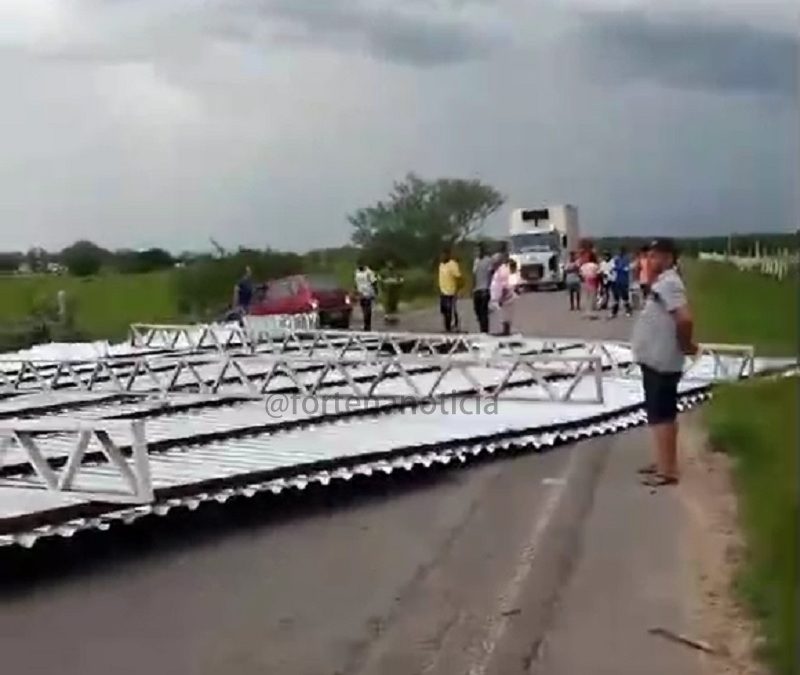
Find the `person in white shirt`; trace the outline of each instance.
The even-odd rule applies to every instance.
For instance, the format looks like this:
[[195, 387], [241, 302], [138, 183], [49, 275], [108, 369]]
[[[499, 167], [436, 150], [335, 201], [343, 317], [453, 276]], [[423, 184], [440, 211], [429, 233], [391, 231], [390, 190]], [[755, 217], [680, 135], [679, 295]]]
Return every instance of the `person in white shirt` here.
[[367, 266], [363, 262], [359, 264], [355, 273], [355, 284], [363, 317], [363, 331], [371, 331], [372, 310], [376, 295], [376, 285], [377, 279], [375, 273]]
[[499, 266], [492, 276], [490, 290], [491, 308], [499, 314], [502, 327], [501, 331], [504, 336], [510, 335], [514, 314], [514, 303], [518, 290], [520, 280], [517, 270], [516, 261], [508, 260]]
[[600, 296], [599, 307], [604, 310], [607, 309], [610, 300], [611, 290], [614, 281], [615, 271], [613, 259], [609, 252], [605, 252], [600, 263], [601, 285], [599, 290]]

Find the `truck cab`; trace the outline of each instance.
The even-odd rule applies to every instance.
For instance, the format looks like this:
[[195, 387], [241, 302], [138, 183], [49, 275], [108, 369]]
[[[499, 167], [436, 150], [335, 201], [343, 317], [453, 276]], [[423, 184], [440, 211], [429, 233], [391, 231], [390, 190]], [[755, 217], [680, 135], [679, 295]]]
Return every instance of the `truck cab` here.
[[535, 209], [515, 209], [511, 215], [509, 246], [510, 257], [516, 261], [523, 287], [538, 288], [542, 287], [561, 288], [564, 284], [564, 270], [570, 250], [576, 250], [579, 239], [576, 207], [568, 205]]

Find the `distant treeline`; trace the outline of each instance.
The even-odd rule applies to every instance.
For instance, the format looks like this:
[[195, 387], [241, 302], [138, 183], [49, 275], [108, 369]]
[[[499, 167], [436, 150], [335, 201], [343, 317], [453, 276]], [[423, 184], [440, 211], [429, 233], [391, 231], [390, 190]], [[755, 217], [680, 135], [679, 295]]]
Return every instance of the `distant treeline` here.
[[[0, 273], [10, 273], [22, 270], [35, 273], [53, 270], [53, 264], [76, 276], [92, 276], [105, 270], [122, 273], [143, 273], [175, 267], [196, 268], [197, 272], [220, 274], [229, 277], [235, 268], [239, 274], [245, 265], [250, 265], [257, 276], [269, 278], [302, 272], [326, 271], [340, 275], [346, 269], [351, 270], [362, 256], [368, 263], [380, 267], [393, 255], [390, 250], [376, 256], [374, 251], [365, 251], [352, 245], [311, 250], [303, 254], [267, 249], [262, 250], [243, 248], [230, 252], [220, 250], [215, 254], [186, 252], [176, 255], [160, 248], [135, 251], [126, 249], [110, 251], [91, 242], [82, 240], [58, 252], [49, 252], [42, 249], [32, 249], [27, 252], [0, 252]], [[797, 233], [755, 233], [712, 237], [678, 238], [678, 243], [684, 255], [695, 255], [700, 251], [742, 254], [752, 253], [758, 246], [762, 252], [786, 249], [797, 250], [800, 237]], [[598, 250], [614, 251], [623, 246], [634, 251], [649, 241], [652, 237], [611, 236], [593, 239]], [[463, 241], [456, 245], [457, 254], [463, 257], [471, 257], [476, 241]], [[395, 263], [403, 267], [427, 267], [430, 260], [420, 261], [416, 266], [397, 251]], [[483, 237], [490, 248], [496, 248], [501, 240], [496, 238]]]

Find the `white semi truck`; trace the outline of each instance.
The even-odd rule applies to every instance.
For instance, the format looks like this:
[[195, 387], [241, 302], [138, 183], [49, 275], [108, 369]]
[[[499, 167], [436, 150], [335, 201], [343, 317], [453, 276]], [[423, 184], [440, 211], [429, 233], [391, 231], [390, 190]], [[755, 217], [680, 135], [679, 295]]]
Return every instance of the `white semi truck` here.
[[516, 209], [511, 212], [509, 246], [510, 257], [517, 262], [519, 276], [523, 286], [531, 288], [549, 287], [562, 288], [564, 283], [564, 270], [570, 251], [578, 251], [580, 237], [577, 208], [571, 205], [559, 205], [533, 209]]

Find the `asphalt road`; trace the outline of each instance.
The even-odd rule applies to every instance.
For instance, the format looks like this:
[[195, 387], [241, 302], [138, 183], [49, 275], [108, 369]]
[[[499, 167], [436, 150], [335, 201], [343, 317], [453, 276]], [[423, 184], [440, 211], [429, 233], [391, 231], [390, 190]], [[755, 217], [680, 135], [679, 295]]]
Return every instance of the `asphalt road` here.
[[[630, 476], [646, 442], [642, 430], [619, 436], [594, 440], [542, 454], [520, 456], [463, 468], [373, 482], [363, 490], [342, 490], [292, 503], [249, 505], [246, 512], [226, 511], [223, 519], [238, 521], [234, 528], [217, 523], [183, 532], [179, 523], [159, 537], [141, 533], [136, 544], [105, 551], [99, 564], [74, 559], [68, 572], [26, 584], [0, 596], [0, 668], [10, 674], [108, 675], [148, 674], [195, 675], [278, 673], [285, 675], [357, 675], [561, 673], [691, 673], [693, 666], [677, 648], [652, 642], [643, 631], [647, 621], [681, 624], [679, 564], [673, 560], [678, 536], [669, 495], [648, 495]], [[534, 294], [520, 301], [520, 327], [533, 334], [626, 337], [624, 322], [589, 322], [563, 310], [563, 294]], [[412, 319], [421, 329], [436, 317], [421, 315]]]
[[[611, 339], [628, 340], [632, 326], [633, 319], [625, 316], [622, 310], [617, 318], [610, 320], [610, 312], [599, 313], [597, 319], [587, 319], [583, 313], [570, 311], [567, 292], [538, 291], [526, 293], [518, 298], [513, 331], [531, 335], [546, 337], [581, 337], [587, 339]], [[441, 318], [437, 311], [429, 309], [412, 313], [401, 320], [398, 330], [412, 329], [426, 331], [443, 331]], [[458, 309], [462, 331], [478, 332], [478, 325], [474, 315], [471, 298], [466, 296], [458, 299]], [[361, 318], [356, 311], [353, 324], [354, 329], [359, 326]], [[493, 319], [492, 331], [500, 329]], [[380, 326], [380, 318], [376, 327]]]

